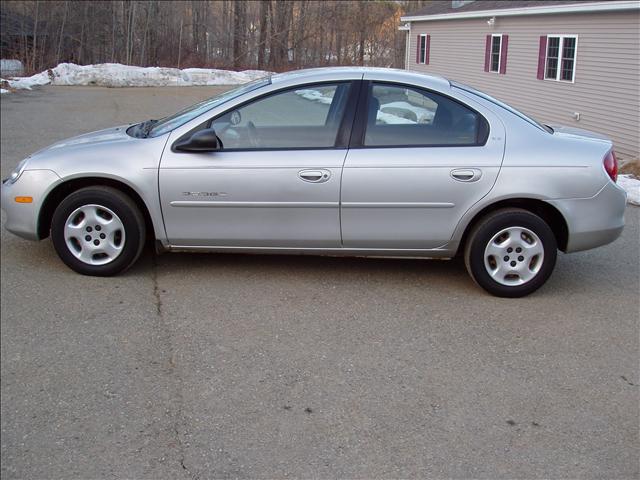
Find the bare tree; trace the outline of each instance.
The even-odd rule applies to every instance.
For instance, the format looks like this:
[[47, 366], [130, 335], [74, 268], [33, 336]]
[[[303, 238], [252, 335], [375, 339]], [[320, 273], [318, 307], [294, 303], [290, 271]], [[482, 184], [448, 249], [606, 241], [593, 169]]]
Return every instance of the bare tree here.
[[246, 61], [245, 56], [246, 56], [245, 39], [247, 8], [247, 3], [240, 1], [233, 4], [234, 15], [233, 32], [233, 50], [232, 56], [234, 69], [244, 65]]
[[2, 58], [19, 58], [29, 70], [38, 71], [54, 66], [63, 61], [82, 63], [121, 62], [129, 64], [168, 66], [205, 66], [223, 68], [268, 68], [276, 71], [310, 66], [349, 64], [391, 66], [403, 66], [406, 33], [398, 30], [401, 15], [421, 7], [426, 1], [394, 0], [190, 0], [186, 1], [136, 0], [101, 0], [78, 2], [66, 0], [3, 0], [0, 4], [3, 21], [10, 17], [13, 28], [0, 28], [2, 40]]
[[270, 0], [260, 0], [260, 29], [258, 47], [258, 54], [257, 65], [258, 69], [263, 69], [265, 66], [265, 62], [267, 50], [267, 37], [269, 21], [270, 18], [271, 4]]
[[38, 37], [39, 10], [40, 2], [36, 0], [35, 5], [35, 18], [33, 30], [33, 38], [32, 57], [31, 68], [35, 68], [36, 64], [37, 43]]

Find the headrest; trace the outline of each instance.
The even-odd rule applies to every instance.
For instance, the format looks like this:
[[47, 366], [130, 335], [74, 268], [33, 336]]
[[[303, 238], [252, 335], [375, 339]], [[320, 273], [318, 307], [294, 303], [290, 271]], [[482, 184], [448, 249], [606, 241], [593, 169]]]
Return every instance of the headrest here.
[[372, 96], [369, 100], [368, 117], [367, 121], [368, 125], [376, 125], [377, 113], [380, 108], [380, 103], [377, 98]]

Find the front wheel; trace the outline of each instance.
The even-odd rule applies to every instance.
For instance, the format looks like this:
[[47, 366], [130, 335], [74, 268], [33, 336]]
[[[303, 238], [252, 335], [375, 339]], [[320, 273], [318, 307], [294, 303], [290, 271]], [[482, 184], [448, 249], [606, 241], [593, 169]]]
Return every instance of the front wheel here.
[[68, 195], [56, 209], [52, 218], [51, 235], [54, 247], [65, 264], [77, 272], [85, 275], [102, 276], [111, 276], [122, 272], [131, 266], [139, 256], [144, 245], [145, 233], [145, 224], [143, 216], [136, 205], [127, 195], [113, 188], [100, 186], [94, 186], [81, 189]]
[[470, 275], [475, 282], [487, 291], [495, 296], [512, 298], [525, 296], [533, 292], [543, 285], [550, 276], [555, 265], [557, 254], [557, 244], [554, 234], [546, 222], [537, 215], [522, 209], [511, 208], [498, 210], [481, 219], [469, 235], [465, 248], [465, 264]]

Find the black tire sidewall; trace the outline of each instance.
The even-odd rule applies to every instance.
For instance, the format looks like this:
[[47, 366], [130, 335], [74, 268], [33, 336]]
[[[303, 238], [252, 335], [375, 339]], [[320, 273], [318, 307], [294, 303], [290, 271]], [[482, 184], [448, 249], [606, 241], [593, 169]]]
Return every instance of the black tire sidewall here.
[[[498, 212], [482, 221], [476, 228], [470, 238], [470, 245], [467, 251], [466, 265], [473, 279], [483, 288], [492, 294], [501, 297], [515, 298], [525, 296], [537, 290], [547, 281], [555, 266], [557, 255], [557, 244], [554, 233], [544, 220], [532, 213], [525, 211], [515, 211], [511, 210], [503, 213]], [[544, 257], [542, 267], [535, 277], [525, 284], [517, 286], [506, 286], [495, 281], [486, 270], [484, 263], [484, 252], [487, 245], [494, 235], [503, 229], [516, 226], [524, 227], [532, 231], [540, 238], [544, 251]]]
[[[138, 257], [144, 242], [145, 229], [141, 214], [133, 202], [126, 196], [115, 189], [101, 188], [86, 188], [71, 194], [63, 200], [54, 212], [51, 225], [51, 235], [54, 248], [64, 263], [78, 273], [94, 276], [109, 276], [117, 274], [127, 269]], [[125, 241], [122, 253], [113, 261], [104, 265], [89, 265], [76, 258], [69, 250], [64, 239], [64, 229], [66, 221], [73, 211], [82, 206], [89, 204], [96, 204], [109, 208], [119, 217], [123, 224], [125, 231]]]

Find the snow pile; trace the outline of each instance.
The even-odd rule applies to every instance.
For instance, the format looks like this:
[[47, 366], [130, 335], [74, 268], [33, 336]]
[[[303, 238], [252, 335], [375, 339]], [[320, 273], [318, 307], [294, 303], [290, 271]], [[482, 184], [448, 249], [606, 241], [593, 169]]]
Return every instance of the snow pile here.
[[20, 89], [30, 89], [35, 86], [51, 84], [56, 85], [93, 85], [111, 87], [181, 86], [228, 85], [242, 84], [271, 74], [270, 72], [257, 70], [248, 70], [240, 72], [226, 70], [193, 68], [183, 69], [156, 67], [141, 67], [109, 63], [83, 66], [69, 63], [63, 63], [50, 70], [28, 77], [8, 79], [8, 83], [11, 88]]
[[11, 93], [11, 90], [9, 90], [9, 86], [8, 81], [3, 78], [0, 78], [0, 94]]
[[631, 204], [638, 205], [640, 206], [640, 180], [637, 179], [630, 175], [619, 175], [617, 180], [617, 184], [624, 189], [627, 193], [627, 202]]
[[187, 81], [191, 85], [195, 86], [212, 85], [234, 85], [243, 84], [263, 77], [270, 76], [272, 72], [257, 70], [247, 70], [240, 72], [226, 70], [194, 68], [183, 69], [185, 70], [169, 69], [164, 70], [173, 70], [177, 72], [182, 72], [182, 76], [187, 76]]
[[10, 79], [6, 81], [11, 88], [16, 89], [26, 89], [30, 90], [32, 87], [37, 86], [45, 85], [51, 83], [51, 80], [47, 72], [41, 72], [41, 73], [34, 75], [30, 77], [15, 77]]

